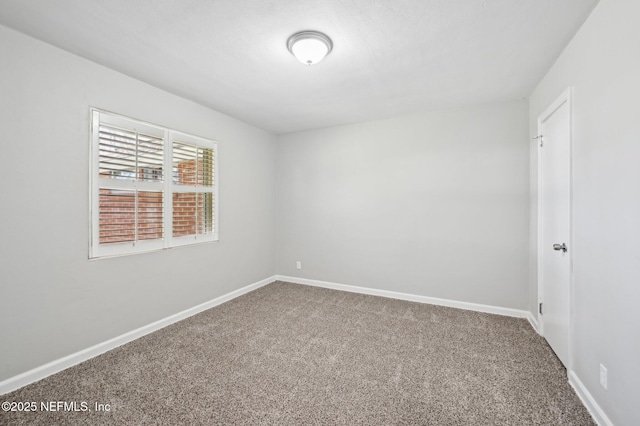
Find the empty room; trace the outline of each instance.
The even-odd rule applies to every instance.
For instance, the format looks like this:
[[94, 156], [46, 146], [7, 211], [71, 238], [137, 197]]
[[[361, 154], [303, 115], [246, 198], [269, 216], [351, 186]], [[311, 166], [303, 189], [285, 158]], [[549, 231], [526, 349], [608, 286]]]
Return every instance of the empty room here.
[[640, 0], [0, 0], [0, 177], [0, 425], [55, 424], [629, 425], [640, 425], [640, 64]]

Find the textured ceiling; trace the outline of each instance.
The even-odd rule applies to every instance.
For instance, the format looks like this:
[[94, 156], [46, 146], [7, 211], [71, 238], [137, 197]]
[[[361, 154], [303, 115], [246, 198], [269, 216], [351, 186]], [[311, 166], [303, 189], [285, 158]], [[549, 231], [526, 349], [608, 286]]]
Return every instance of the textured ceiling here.
[[[424, 109], [454, 107], [527, 97], [584, 21], [598, 0], [54, 0], [0, 0], [0, 23], [133, 77], [273, 132], [283, 133], [381, 118]], [[321, 31], [333, 38], [334, 50], [324, 61], [312, 67], [302, 65], [286, 50], [286, 39], [295, 32], [308, 29]]]

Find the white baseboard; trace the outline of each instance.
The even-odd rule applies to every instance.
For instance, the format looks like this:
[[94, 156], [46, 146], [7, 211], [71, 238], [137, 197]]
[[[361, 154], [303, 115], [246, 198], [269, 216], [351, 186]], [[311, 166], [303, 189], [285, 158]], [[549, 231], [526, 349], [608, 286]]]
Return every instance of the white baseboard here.
[[529, 311], [465, 302], [410, 294], [369, 288], [335, 283], [288, 276], [276, 275], [277, 280], [344, 291], [378, 296], [409, 301], [462, 309], [513, 317], [524, 318], [528, 318]]
[[576, 393], [593, 418], [599, 426], [613, 426], [613, 422], [608, 417], [602, 409], [597, 403], [591, 394], [584, 385], [573, 370], [571, 370], [568, 375], [570, 384], [574, 389]]
[[0, 382], [0, 396], [73, 366], [160, 329], [226, 302], [275, 281], [277, 277], [273, 276], [241, 288], [196, 306], [170, 316], [134, 330], [88, 348], [53, 361]]
[[531, 312], [527, 312], [527, 316], [526, 317], [532, 327], [536, 332], [536, 333], [541, 334], [540, 331], [539, 324], [537, 319]]

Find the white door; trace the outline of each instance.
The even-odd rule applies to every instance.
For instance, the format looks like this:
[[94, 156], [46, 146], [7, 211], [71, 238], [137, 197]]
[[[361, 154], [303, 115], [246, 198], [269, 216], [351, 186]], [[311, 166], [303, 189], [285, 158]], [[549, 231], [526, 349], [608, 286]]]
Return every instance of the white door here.
[[541, 315], [542, 333], [564, 366], [569, 368], [569, 323], [570, 301], [571, 258], [572, 248], [570, 244], [571, 214], [570, 210], [571, 184], [570, 176], [571, 140], [570, 92], [568, 90], [542, 114], [538, 122], [541, 139], [539, 146], [539, 238], [539, 293], [541, 297]]

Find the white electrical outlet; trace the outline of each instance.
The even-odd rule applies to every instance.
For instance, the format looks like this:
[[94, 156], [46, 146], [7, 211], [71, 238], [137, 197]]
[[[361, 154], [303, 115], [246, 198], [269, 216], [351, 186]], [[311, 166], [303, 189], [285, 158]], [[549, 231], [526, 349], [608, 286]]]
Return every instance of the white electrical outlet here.
[[302, 268], [302, 266], [301, 261], [296, 261], [296, 269], [301, 270]]
[[607, 371], [606, 367], [601, 364], [600, 365], [600, 383], [602, 387], [606, 390], [607, 388]]

